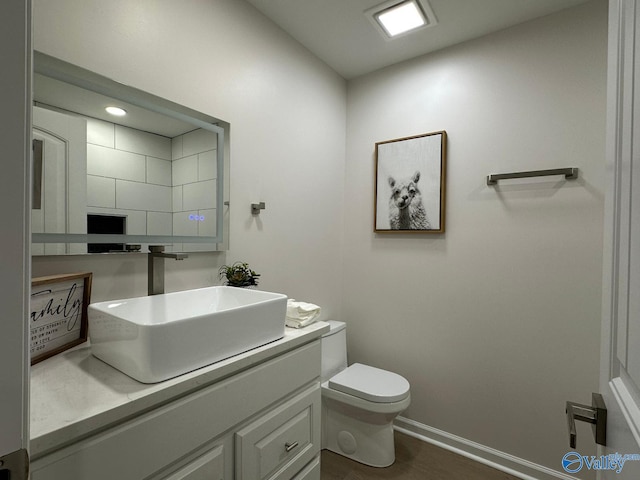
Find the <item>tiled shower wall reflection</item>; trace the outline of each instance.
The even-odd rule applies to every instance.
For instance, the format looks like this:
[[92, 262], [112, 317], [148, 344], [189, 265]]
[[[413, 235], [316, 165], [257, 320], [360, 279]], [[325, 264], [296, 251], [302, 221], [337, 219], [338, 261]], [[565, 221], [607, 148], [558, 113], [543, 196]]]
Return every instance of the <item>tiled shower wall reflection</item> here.
[[[169, 138], [93, 119], [88, 119], [87, 134], [87, 193], [88, 213], [127, 216], [127, 234], [163, 235], [216, 236], [215, 214], [217, 134], [209, 131], [198, 129], [173, 138]], [[190, 250], [196, 250], [204, 248], [196, 244], [188, 246]], [[176, 244], [172, 250], [183, 250], [186, 246]]]
[[[172, 138], [172, 185], [173, 235], [204, 236], [216, 236], [216, 200], [217, 164], [217, 134], [206, 130], [198, 129], [176, 137]], [[212, 246], [208, 244], [185, 244], [180, 248], [175, 244], [174, 249], [191, 251], [202, 250], [211, 250]]]

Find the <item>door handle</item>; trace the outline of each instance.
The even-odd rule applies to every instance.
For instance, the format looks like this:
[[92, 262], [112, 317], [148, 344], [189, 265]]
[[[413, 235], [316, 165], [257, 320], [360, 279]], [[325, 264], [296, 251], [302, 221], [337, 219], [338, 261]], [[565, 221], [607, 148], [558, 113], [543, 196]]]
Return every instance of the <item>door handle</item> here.
[[598, 393], [592, 393], [592, 406], [566, 401], [566, 410], [571, 449], [576, 447], [576, 433], [575, 420], [591, 423], [596, 443], [600, 445], [606, 446], [606, 434], [607, 410], [602, 395]]

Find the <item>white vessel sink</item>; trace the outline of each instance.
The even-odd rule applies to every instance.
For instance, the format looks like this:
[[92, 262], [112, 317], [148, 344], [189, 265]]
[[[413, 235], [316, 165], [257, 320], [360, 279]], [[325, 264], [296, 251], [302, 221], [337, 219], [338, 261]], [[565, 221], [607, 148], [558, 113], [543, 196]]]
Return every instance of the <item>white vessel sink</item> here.
[[156, 383], [191, 371], [282, 338], [284, 334], [287, 297], [281, 294], [234, 287], [210, 287], [188, 291], [90, 304], [88, 308], [89, 332], [93, 355], [140, 382], [147, 383]]

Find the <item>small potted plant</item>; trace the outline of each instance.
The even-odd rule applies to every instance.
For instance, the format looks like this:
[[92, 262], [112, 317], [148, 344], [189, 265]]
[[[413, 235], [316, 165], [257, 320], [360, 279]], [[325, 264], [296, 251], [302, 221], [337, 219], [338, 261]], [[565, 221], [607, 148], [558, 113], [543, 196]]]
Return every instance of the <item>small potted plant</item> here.
[[219, 270], [219, 278], [224, 279], [226, 286], [243, 287], [254, 287], [258, 285], [258, 277], [261, 275], [250, 269], [247, 263], [238, 261], [229, 266], [223, 265]]

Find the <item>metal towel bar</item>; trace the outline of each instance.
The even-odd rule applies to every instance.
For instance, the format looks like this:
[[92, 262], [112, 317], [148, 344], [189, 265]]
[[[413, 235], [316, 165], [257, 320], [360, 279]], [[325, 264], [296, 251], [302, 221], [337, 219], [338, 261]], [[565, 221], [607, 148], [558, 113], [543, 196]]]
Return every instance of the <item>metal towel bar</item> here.
[[531, 171], [500, 174], [491, 174], [487, 176], [487, 186], [496, 185], [499, 180], [543, 176], [560, 175], [564, 175], [567, 180], [577, 179], [579, 170], [580, 169], [573, 167], [565, 168]]

